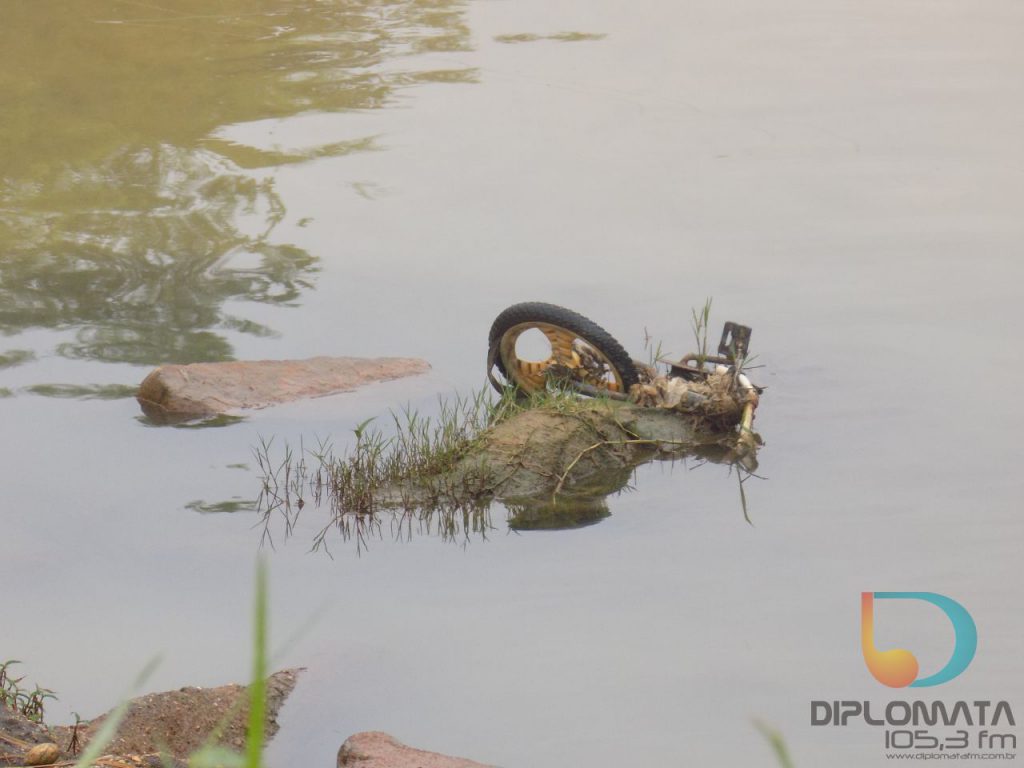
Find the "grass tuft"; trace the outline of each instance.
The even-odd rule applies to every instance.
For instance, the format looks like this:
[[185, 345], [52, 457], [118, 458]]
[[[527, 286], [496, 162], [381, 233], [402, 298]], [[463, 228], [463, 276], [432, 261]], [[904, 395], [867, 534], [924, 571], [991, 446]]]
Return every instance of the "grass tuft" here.
[[[444, 479], [471, 450], [487, 429], [543, 399], [559, 410], [578, 406], [576, 396], [555, 392], [541, 393], [523, 401], [512, 388], [496, 398], [488, 389], [451, 400], [440, 399], [438, 413], [431, 418], [410, 407], [391, 413], [387, 434], [370, 418], [353, 428], [354, 444], [339, 456], [329, 440], [319, 442], [315, 448], [307, 449], [301, 441], [297, 450], [287, 444], [276, 450], [271, 439], [263, 439], [252, 449], [262, 481], [257, 506], [264, 522], [264, 542], [273, 545], [270, 529], [271, 518], [279, 512], [285, 520], [285, 534], [289, 536], [303, 507], [310, 501], [317, 505], [326, 501], [332, 512], [332, 520], [314, 540], [314, 549], [325, 546], [325, 536], [332, 527], [339, 527], [344, 537], [362, 540], [369, 528], [380, 526], [375, 514], [385, 508], [423, 511], [417, 523], [431, 526], [430, 514], [436, 511], [466, 515], [467, 531], [489, 528], [484, 513], [473, 501], [484, 496], [487, 488], [449, 487]], [[442, 536], [462, 530], [450, 513], [437, 520]], [[397, 520], [397, 532], [414, 522], [407, 513]]]
[[712, 300], [709, 296], [701, 310], [691, 309], [691, 327], [697, 347], [696, 351], [698, 367], [702, 369], [708, 358], [708, 332], [710, 324], [710, 316], [712, 304]]
[[12, 659], [0, 663], [0, 702], [12, 710], [19, 712], [31, 721], [39, 723], [43, 721], [46, 700], [57, 699], [55, 691], [35, 685], [34, 689], [22, 688], [21, 684], [25, 676], [14, 678], [11, 672], [12, 667], [21, 663], [19, 660]]
[[394, 511], [390, 526], [396, 538], [410, 538], [415, 524], [419, 533], [436, 534], [449, 541], [477, 534], [484, 536], [493, 528], [488, 514], [492, 485], [486, 463], [477, 468], [463, 463], [459, 472], [451, 472], [472, 452], [487, 430], [528, 409], [543, 408], [564, 415], [574, 415], [593, 407], [593, 400], [580, 399], [576, 394], [554, 388], [527, 396], [510, 387], [497, 397], [488, 389], [450, 400], [440, 399], [437, 414], [430, 418], [409, 407], [390, 414], [387, 434], [370, 418], [353, 428], [354, 444], [338, 456], [330, 440], [320, 440], [315, 448], [285, 446], [276, 448], [273, 439], [263, 439], [252, 449], [261, 478], [261, 489], [256, 504], [263, 526], [263, 543], [273, 546], [272, 520], [283, 519], [285, 538], [291, 535], [306, 504], [327, 505], [332, 517], [313, 539], [313, 549], [327, 549], [327, 534], [336, 527], [344, 540], [354, 539], [360, 549], [383, 529], [379, 511]]

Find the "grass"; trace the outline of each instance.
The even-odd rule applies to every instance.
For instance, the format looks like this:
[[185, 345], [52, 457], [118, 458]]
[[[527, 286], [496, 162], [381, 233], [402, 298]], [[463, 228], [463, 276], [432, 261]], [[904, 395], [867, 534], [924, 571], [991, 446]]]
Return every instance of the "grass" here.
[[488, 511], [493, 475], [484, 464], [452, 472], [472, 451], [487, 430], [524, 410], [541, 407], [570, 416], [593, 404], [570, 392], [554, 389], [523, 397], [512, 388], [497, 396], [488, 389], [451, 400], [440, 399], [438, 413], [431, 418], [409, 408], [391, 414], [387, 434], [370, 419], [353, 428], [354, 444], [337, 456], [331, 441], [320, 441], [315, 448], [307, 449], [301, 441], [297, 449], [287, 444], [277, 449], [271, 440], [263, 439], [252, 449], [261, 478], [261, 489], [255, 506], [262, 517], [264, 544], [274, 545], [271, 522], [282, 518], [286, 537], [291, 535], [306, 504], [329, 507], [331, 520], [314, 536], [313, 549], [327, 549], [326, 535], [336, 527], [344, 540], [354, 539], [361, 549], [370, 537], [382, 533], [382, 521], [376, 514], [387, 509], [395, 513], [390, 523], [395, 538], [411, 537], [414, 524], [420, 532], [436, 533], [448, 541], [492, 530]]
[[[369, 419], [354, 427], [355, 446], [340, 457], [336, 457], [330, 442], [321, 442], [316, 449], [305, 451], [301, 445], [298, 457], [286, 444], [282, 462], [273, 461], [271, 451], [272, 441], [262, 440], [254, 450], [254, 457], [263, 476], [263, 500], [280, 498], [282, 491], [295, 493], [302, 499], [302, 480], [308, 477], [316, 487], [324, 489], [347, 511], [363, 513], [372, 511], [375, 505], [374, 492], [386, 485], [411, 479], [434, 476], [450, 469], [487, 427], [498, 419], [507, 398], [495, 403], [485, 390], [466, 398], [458, 398], [454, 401], [440, 401], [440, 411], [434, 419], [422, 416], [418, 411], [407, 408], [399, 413], [392, 412], [393, 432], [389, 437]], [[312, 471], [306, 463], [307, 456], [315, 460]]]
[[708, 333], [710, 322], [710, 316], [712, 304], [712, 298], [708, 297], [701, 310], [691, 309], [691, 327], [697, 347], [696, 351], [698, 368], [703, 368], [708, 356]]
[[[695, 355], [698, 368], [703, 368], [710, 354], [709, 341], [709, 332], [713, 297], [708, 297], [700, 309], [691, 308], [691, 332], [696, 346]], [[647, 329], [644, 327], [644, 349], [648, 351], [649, 363], [653, 368], [658, 362], [667, 362], [666, 358], [670, 356], [663, 351], [660, 339], [655, 345]], [[745, 364], [749, 361], [741, 359], [736, 359], [736, 367], [738, 372], [750, 367]]]
[[22, 662], [12, 659], [0, 663], [0, 703], [4, 704], [9, 708], [20, 713], [33, 722], [42, 723], [44, 715], [45, 701], [56, 698], [56, 694], [52, 690], [35, 685], [34, 689], [22, 688], [20, 684], [24, 681], [24, 676], [16, 678], [12, 676], [12, 668]]
[[265, 563], [261, 560], [257, 567], [253, 627], [253, 655], [252, 680], [249, 690], [249, 723], [247, 734], [244, 766], [248, 768], [262, 768], [265, 725], [267, 665], [267, 641], [268, 629], [267, 606], [267, 580]]
[[[301, 442], [297, 450], [286, 443], [279, 452], [271, 440], [262, 439], [252, 451], [262, 478], [257, 508], [263, 516], [265, 541], [273, 544], [269, 531], [270, 517], [279, 511], [284, 517], [286, 530], [289, 535], [301, 509], [310, 501], [317, 505], [326, 501], [332, 512], [332, 523], [315, 538], [314, 548], [323, 545], [325, 532], [336, 524], [345, 536], [360, 537], [367, 527], [379, 524], [371, 518], [384, 507], [433, 511], [457, 507], [465, 511], [472, 507], [472, 492], [447, 486], [443, 480], [470, 451], [486, 430], [530, 405], [532, 401], [518, 401], [512, 389], [495, 398], [488, 389], [451, 400], [440, 400], [438, 413], [431, 418], [409, 408], [392, 413], [387, 434], [369, 419], [353, 428], [354, 444], [339, 456], [330, 441], [320, 441], [316, 447], [308, 450]], [[573, 396], [546, 395], [559, 408], [566, 408]], [[412, 520], [405, 516], [400, 523], [409, 525]], [[482, 523], [479, 517], [470, 524]]]

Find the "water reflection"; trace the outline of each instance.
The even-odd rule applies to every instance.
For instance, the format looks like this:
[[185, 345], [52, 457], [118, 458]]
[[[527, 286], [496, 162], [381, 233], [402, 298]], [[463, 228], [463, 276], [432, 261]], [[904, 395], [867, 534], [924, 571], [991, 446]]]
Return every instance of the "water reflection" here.
[[608, 36], [603, 33], [563, 32], [559, 33], [542, 35], [533, 33], [507, 34], [495, 36], [494, 41], [502, 43], [511, 44], [543, 41], [566, 42], [581, 42], [602, 40]]
[[9, 350], [5, 353], [0, 355], [0, 369], [14, 367], [25, 363], [35, 359], [35, 354], [29, 350], [12, 349], [14, 350]]
[[238, 497], [232, 497], [231, 499], [215, 502], [207, 502], [203, 500], [195, 500], [185, 505], [186, 509], [203, 514], [222, 514], [226, 513], [230, 514], [242, 512], [251, 512], [256, 510], [256, 502]]
[[119, 385], [115, 384], [103, 385], [42, 384], [38, 384], [23, 388], [26, 392], [47, 397], [71, 399], [82, 399], [115, 400], [135, 397], [137, 387], [130, 385]]
[[[232, 426], [246, 421], [246, 416], [230, 414], [222, 414], [199, 421], [188, 421], [177, 423], [171, 423], [161, 420], [155, 420], [144, 414], [140, 414], [134, 418], [139, 423], [146, 427], [185, 429], [191, 430], [204, 429], [214, 429]], [[133, 398], [137, 392], [136, 387], [131, 394]]]
[[224, 312], [229, 299], [293, 306], [313, 284], [317, 257], [270, 238], [286, 211], [270, 179], [260, 178], [252, 170], [375, 148], [372, 136], [291, 152], [267, 152], [237, 145], [215, 135], [223, 126], [314, 111], [364, 110], [388, 105], [398, 89], [420, 82], [471, 82], [472, 70], [402, 71], [392, 60], [424, 52], [466, 49], [469, 40], [460, 2], [290, 2], [224, 0], [215, 4], [183, 0], [168, 8], [133, 2], [84, 0], [59, 8], [29, 0], [5, 2], [0, 39], [0, 170], [0, 334], [32, 328], [72, 330], [75, 336], [56, 350], [68, 357], [137, 364], [182, 363], [231, 359], [232, 349], [225, 331], [268, 336], [272, 329]]
[[508, 513], [508, 525], [510, 529], [519, 531], [538, 530], [561, 530], [585, 527], [598, 523], [611, 515], [606, 497], [597, 497], [584, 496], [565, 498], [559, 497], [534, 500], [526, 500], [517, 504], [509, 502], [506, 506]]

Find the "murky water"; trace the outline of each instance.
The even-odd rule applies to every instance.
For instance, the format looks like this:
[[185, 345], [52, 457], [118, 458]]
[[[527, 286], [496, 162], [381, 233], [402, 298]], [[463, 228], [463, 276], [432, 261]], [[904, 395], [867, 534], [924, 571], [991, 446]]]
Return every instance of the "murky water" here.
[[[762, 479], [746, 484], [753, 527], [743, 521], [735, 479], [722, 467], [647, 466], [600, 523], [575, 530], [508, 533], [498, 508], [488, 537], [461, 542], [385, 530], [361, 555], [339, 538], [332, 559], [304, 551], [321, 523], [313, 514], [270, 557], [278, 662], [310, 669], [283, 714], [272, 763], [329, 765], [342, 738], [360, 729], [385, 729], [412, 744], [508, 765], [771, 765], [772, 756], [749, 721], [761, 718], [785, 732], [798, 765], [866, 766], [884, 762], [877, 730], [810, 727], [809, 700], [908, 698], [874, 683], [859, 656], [860, 590], [931, 590], [961, 599], [979, 624], [980, 649], [969, 671], [934, 696], [1022, 700], [1021, 482], [1015, 469], [1024, 414], [1013, 393], [1024, 369], [1017, 337], [1024, 211], [1021, 8], [1013, 3], [695, 3], [383, 2], [55, 3], [8, 0], [0, 33], [0, 443], [5, 591], [1, 657], [23, 659], [33, 679], [60, 691], [53, 717], [101, 712], [152, 654], [164, 656], [150, 689], [245, 679], [251, 575], [260, 533], [247, 509], [258, 491], [250, 449], [261, 438], [345, 441], [356, 423], [404, 402], [429, 411], [438, 395], [482, 387], [485, 334], [494, 314], [517, 300], [551, 300], [591, 315], [639, 356], [645, 329], [676, 355], [690, 350], [688, 311], [713, 295], [715, 319], [750, 323], [766, 396], [759, 417]], [[219, 429], [151, 428], [125, 392], [158, 362], [313, 356], [415, 354], [434, 363], [430, 377], [265, 411]], [[924, 617], [913, 643], [924, 665], [940, 665], [953, 640]]]

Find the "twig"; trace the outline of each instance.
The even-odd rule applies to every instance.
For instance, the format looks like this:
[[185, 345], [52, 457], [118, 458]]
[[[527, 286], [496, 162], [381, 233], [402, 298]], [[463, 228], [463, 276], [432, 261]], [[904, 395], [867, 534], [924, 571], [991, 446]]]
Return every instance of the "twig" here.
[[14, 746], [24, 749], [32, 748], [33, 744], [26, 742], [4, 734], [0, 732], [0, 740], [4, 741]]

